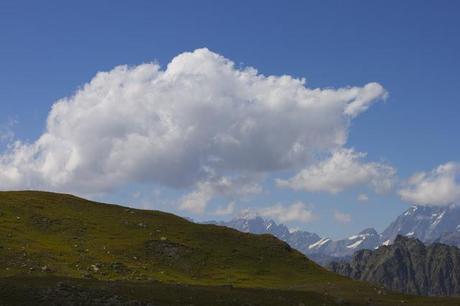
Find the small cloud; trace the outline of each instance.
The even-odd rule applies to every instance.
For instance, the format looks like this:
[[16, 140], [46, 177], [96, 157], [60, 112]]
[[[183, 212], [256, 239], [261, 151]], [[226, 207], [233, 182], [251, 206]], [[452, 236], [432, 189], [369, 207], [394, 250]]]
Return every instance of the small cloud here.
[[6, 124], [0, 125], [0, 143], [4, 142], [5, 143], [10, 143], [14, 140], [15, 136], [13, 129], [13, 128], [18, 122], [18, 121], [13, 119], [9, 119]]
[[374, 82], [368, 84], [365, 86], [366, 90], [361, 93], [358, 98], [347, 106], [344, 112], [346, 114], [353, 118], [365, 111], [366, 111], [373, 102], [373, 100], [376, 97], [386, 100], [388, 96], [388, 92], [379, 84]]
[[272, 218], [280, 222], [286, 222], [299, 221], [305, 223], [311, 222], [315, 217], [312, 211], [307, 204], [301, 202], [297, 202], [287, 206], [284, 206], [279, 203], [273, 206], [264, 208], [258, 211], [258, 215], [263, 217], [267, 217]]
[[238, 199], [262, 192], [262, 187], [255, 181], [259, 178], [249, 177], [221, 177], [217, 178], [211, 178], [206, 181], [202, 181], [198, 183], [196, 189], [190, 193], [182, 197], [179, 208], [185, 210], [200, 214], [204, 213], [206, 207], [211, 200], [216, 197], [222, 197], [231, 199], [236, 198]]
[[362, 193], [357, 196], [357, 200], [360, 202], [368, 202], [369, 200], [369, 199], [368, 195], [367, 195], [363, 193]]
[[334, 194], [355, 186], [364, 185], [370, 185], [377, 192], [384, 192], [388, 191], [393, 187], [396, 170], [392, 167], [381, 163], [373, 162], [365, 162], [366, 153], [356, 152], [352, 149], [339, 149], [328, 158], [301, 170], [297, 175], [287, 180], [277, 180], [277, 185], [281, 187], [287, 187], [296, 190], [302, 190], [310, 192], [326, 192]]
[[179, 208], [187, 211], [199, 214], [203, 213], [205, 208], [214, 195], [213, 189], [205, 184], [199, 184], [198, 189], [182, 197]]
[[142, 193], [139, 191], [135, 191], [137, 192], [132, 193], [132, 198], [137, 199], [139, 199], [141, 197]]
[[341, 212], [336, 210], [333, 212], [333, 216], [335, 220], [343, 224], [347, 224], [351, 222], [352, 219], [350, 214]]
[[233, 214], [235, 210], [235, 204], [234, 202], [230, 202], [227, 206], [218, 208], [215, 212], [212, 213], [212, 215], [220, 216], [224, 216]]
[[402, 200], [406, 201], [412, 204], [422, 205], [443, 206], [458, 203], [460, 200], [460, 164], [455, 162], [449, 162], [441, 165], [429, 172], [420, 172], [416, 173], [405, 182], [405, 186], [399, 190], [399, 194]]

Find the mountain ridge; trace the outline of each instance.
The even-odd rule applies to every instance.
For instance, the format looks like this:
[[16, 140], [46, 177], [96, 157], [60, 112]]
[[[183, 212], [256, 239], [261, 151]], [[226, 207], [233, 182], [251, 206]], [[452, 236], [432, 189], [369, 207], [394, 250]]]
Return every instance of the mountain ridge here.
[[291, 231], [283, 224], [278, 224], [270, 219], [265, 219], [259, 216], [240, 216], [228, 221], [209, 221], [209, 223], [230, 227], [240, 231], [260, 234], [265, 233], [271, 234], [287, 243], [321, 265], [325, 266], [331, 261], [351, 259], [354, 252], [363, 249], [375, 249], [383, 245], [390, 245], [397, 235], [403, 235], [420, 238], [424, 243], [439, 242], [460, 246], [460, 234], [454, 234], [460, 230], [460, 210], [458, 206], [451, 205], [446, 207], [411, 206], [402, 213], [379, 234], [374, 228], [367, 228], [355, 235], [336, 240], [326, 237], [321, 237], [315, 233], [304, 231]]
[[394, 220], [382, 233], [382, 240], [385, 241], [389, 240], [391, 241], [399, 234], [416, 237], [422, 241], [427, 242], [436, 239], [444, 233], [447, 232], [453, 232], [460, 228], [460, 206], [454, 205], [450, 205], [448, 206], [412, 206]]
[[382, 246], [375, 250], [360, 250], [355, 253], [350, 262], [333, 262], [329, 264], [329, 269], [335, 272], [354, 279], [366, 281], [381, 285], [390, 290], [395, 290], [410, 294], [427, 295], [440, 295], [447, 296], [460, 294], [460, 251], [457, 247], [436, 243], [427, 246], [417, 239], [398, 235], [395, 239], [393, 244], [388, 246]]
[[365, 247], [374, 247], [378, 245], [379, 237], [375, 229], [371, 228], [366, 229], [355, 235], [339, 240], [335, 240], [325, 237], [322, 238], [317, 234], [301, 230], [291, 231], [283, 224], [278, 224], [274, 221], [270, 219], [265, 219], [259, 216], [241, 216], [228, 221], [208, 221], [207, 223], [229, 227], [244, 232], [249, 232], [259, 234], [271, 234], [280, 239], [286, 242], [292, 247], [298, 250], [319, 264], [324, 265], [333, 260], [341, 259], [350, 257], [355, 251]]

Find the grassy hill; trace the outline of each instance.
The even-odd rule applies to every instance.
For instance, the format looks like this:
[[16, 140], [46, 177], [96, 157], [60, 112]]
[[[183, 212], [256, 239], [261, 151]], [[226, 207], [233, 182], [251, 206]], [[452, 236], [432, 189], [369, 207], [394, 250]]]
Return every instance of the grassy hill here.
[[98, 296], [100, 301], [114, 297], [152, 303], [156, 305], [333, 305], [337, 304], [350, 305], [434, 305], [459, 305], [460, 300], [424, 298], [391, 293], [363, 282], [358, 282], [332, 273], [317, 265], [273, 236], [242, 233], [228, 228], [211, 225], [196, 224], [171, 214], [157, 211], [149, 211], [93, 202], [69, 195], [29, 191], [19, 192], [0, 192], [0, 304], [24, 304], [27, 299], [34, 300], [45, 292], [52, 295], [44, 297], [59, 299], [60, 294], [75, 299], [74, 292], [85, 292], [89, 297]]

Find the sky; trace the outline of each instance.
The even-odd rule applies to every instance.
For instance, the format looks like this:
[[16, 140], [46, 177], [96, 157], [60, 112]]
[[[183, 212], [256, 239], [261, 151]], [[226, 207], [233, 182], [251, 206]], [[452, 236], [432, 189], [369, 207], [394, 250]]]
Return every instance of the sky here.
[[244, 214], [261, 215], [292, 227], [339, 239], [371, 226], [381, 230], [410, 205], [450, 205], [460, 202], [460, 144], [458, 140], [460, 44], [460, 3], [453, 1], [242, 1], [84, 1], [72, 2], [2, 1], [0, 8], [0, 190], [37, 189], [72, 193], [96, 200], [124, 204], [139, 208], [165, 210], [200, 221], [227, 219]]

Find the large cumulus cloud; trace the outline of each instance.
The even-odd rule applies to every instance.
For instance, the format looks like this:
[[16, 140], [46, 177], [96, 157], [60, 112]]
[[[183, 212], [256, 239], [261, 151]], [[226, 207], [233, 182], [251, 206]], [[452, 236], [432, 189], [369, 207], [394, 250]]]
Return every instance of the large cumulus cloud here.
[[17, 142], [0, 156], [0, 188], [38, 188], [78, 191], [87, 193], [107, 191], [127, 183], [146, 182], [181, 188], [205, 182], [208, 177], [244, 177], [304, 166], [318, 153], [335, 151], [346, 143], [350, 120], [364, 111], [375, 101], [385, 96], [385, 90], [378, 83], [370, 83], [361, 87], [350, 87], [335, 89], [307, 88], [304, 80], [287, 76], [264, 76], [251, 67], [239, 69], [229, 60], [205, 48], [177, 55], [164, 69], [153, 62], [132, 67], [120, 66], [110, 71], [99, 73], [73, 95], [55, 102], [48, 116], [46, 130], [39, 139], [31, 143]]

